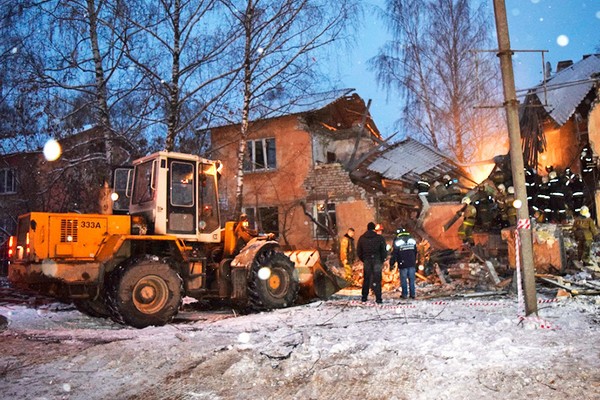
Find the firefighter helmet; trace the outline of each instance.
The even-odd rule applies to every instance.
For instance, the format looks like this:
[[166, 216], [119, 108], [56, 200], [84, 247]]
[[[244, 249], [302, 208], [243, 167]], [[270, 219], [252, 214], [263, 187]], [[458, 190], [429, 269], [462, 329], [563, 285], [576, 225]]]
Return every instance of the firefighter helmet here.
[[399, 227], [396, 231], [396, 235], [399, 236], [410, 236], [410, 233], [406, 231], [403, 227]]

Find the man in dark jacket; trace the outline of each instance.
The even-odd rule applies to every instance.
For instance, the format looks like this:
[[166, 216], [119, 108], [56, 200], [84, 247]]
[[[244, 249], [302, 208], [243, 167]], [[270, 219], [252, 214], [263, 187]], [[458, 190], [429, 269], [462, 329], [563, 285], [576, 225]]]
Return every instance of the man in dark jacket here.
[[396, 231], [397, 235], [394, 240], [394, 244], [390, 261], [390, 270], [394, 269], [396, 262], [399, 269], [402, 292], [402, 298], [407, 298], [409, 293], [412, 299], [416, 298], [415, 287], [416, 267], [417, 251], [416, 240], [411, 237], [409, 233], [402, 228], [400, 228]]
[[375, 232], [375, 223], [369, 222], [367, 226], [367, 231], [359, 239], [357, 245], [357, 256], [363, 263], [363, 274], [364, 276], [362, 288], [362, 302], [366, 301], [372, 284], [377, 303], [382, 303], [382, 289], [381, 287], [383, 263], [387, 257], [386, 243], [384, 238]]

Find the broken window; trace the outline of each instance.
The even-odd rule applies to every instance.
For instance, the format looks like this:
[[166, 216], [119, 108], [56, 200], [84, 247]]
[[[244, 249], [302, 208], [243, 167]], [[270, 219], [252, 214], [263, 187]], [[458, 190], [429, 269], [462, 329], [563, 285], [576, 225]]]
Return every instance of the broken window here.
[[246, 156], [244, 160], [244, 172], [253, 172], [258, 171], [271, 170], [276, 168], [276, 153], [275, 138], [268, 138], [266, 139], [260, 139], [248, 141], [247, 144]]
[[316, 204], [316, 218], [320, 225], [317, 225], [316, 230], [316, 238], [326, 238], [330, 237], [329, 232], [323, 226], [328, 227], [330, 231], [335, 231], [337, 223], [336, 218], [335, 203], [324, 202]]
[[250, 227], [264, 233], [272, 233], [279, 237], [279, 232], [278, 207], [246, 207], [244, 210], [248, 217]]

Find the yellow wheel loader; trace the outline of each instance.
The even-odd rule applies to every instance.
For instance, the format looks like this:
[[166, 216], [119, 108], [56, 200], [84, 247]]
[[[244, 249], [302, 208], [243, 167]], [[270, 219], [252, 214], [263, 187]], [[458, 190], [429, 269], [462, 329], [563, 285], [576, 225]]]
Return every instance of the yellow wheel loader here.
[[226, 299], [245, 309], [266, 310], [290, 306], [297, 302], [300, 292], [326, 298], [346, 285], [345, 281], [332, 274], [318, 262], [292, 262], [289, 257], [279, 250], [279, 244], [268, 236], [254, 238], [241, 248], [234, 232], [234, 221], [221, 225], [218, 194], [218, 170], [221, 163], [192, 155], [170, 152], [159, 152], [135, 161], [132, 168], [116, 169], [114, 183], [115, 204], [125, 209], [124, 215], [32, 212], [19, 217], [16, 236], [11, 239], [9, 273], [9, 281], [17, 286], [26, 286], [60, 298], [73, 300], [80, 310], [93, 316], [110, 317], [118, 322], [140, 328], [168, 323], [177, 313], [184, 297]]

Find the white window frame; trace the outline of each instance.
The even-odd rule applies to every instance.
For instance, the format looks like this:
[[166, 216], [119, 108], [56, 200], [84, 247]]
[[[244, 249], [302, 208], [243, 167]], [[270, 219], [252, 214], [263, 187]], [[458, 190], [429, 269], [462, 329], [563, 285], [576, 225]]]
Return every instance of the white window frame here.
[[0, 194], [16, 194], [16, 169], [12, 168], [2, 168], [0, 171], [0, 182], [4, 183], [0, 187]]
[[[275, 170], [277, 167], [276, 146], [276, 142], [275, 138], [263, 138], [261, 139], [249, 140], [246, 144], [246, 154], [244, 162], [244, 172], [258, 172]], [[260, 148], [262, 152], [262, 159], [259, 164], [256, 159], [257, 148]], [[273, 146], [272, 153], [269, 150], [269, 145], [271, 142]]]
[[[322, 201], [324, 202], [319, 202], [314, 205], [314, 218], [322, 224], [324, 219], [327, 226], [330, 219], [333, 223], [333, 227], [329, 227], [335, 231], [337, 226], [336, 205], [334, 202], [326, 202]], [[331, 238], [327, 232], [323, 232], [319, 226], [315, 225], [314, 237], [318, 239], [324, 239]], [[332, 218], [325, 218], [328, 215]], [[329, 207], [333, 207], [330, 209]]]

